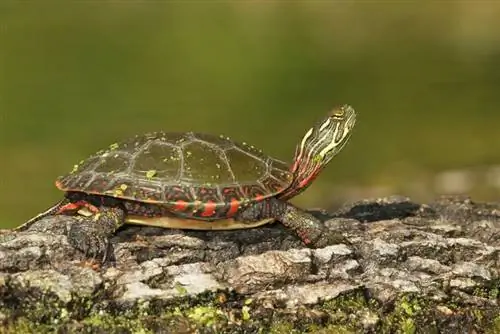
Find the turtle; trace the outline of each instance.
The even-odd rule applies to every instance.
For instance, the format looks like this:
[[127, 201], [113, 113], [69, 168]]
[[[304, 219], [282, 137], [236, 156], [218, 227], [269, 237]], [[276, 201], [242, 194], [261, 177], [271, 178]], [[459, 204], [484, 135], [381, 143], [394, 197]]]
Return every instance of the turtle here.
[[78, 223], [72, 224], [68, 231], [68, 241], [74, 247], [87, 254], [105, 254], [111, 237], [124, 223], [191, 230], [224, 230], [252, 228], [265, 224], [278, 221], [295, 233], [306, 246], [317, 248], [345, 240], [339, 233], [328, 230], [318, 218], [288, 201], [306, 189], [328, 163], [348, 142], [356, 121], [356, 111], [349, 105], [342, 105], [329, 111], [323, 119], [308, 130], [296, 148], [295, 156], [291, 164], [269, 156], [262, 151], [244, 142], [233, 141], [227, 137], [195, 132], [168, 132], [160, 131], [143, 134], [113, 144], [76, 164], [68, 174], [58, 177], [55, 182], [56, 187], [64, 193], [63, 199], [15, 229], [20, 231], [28, 229], [32, 224], [50, 215], [68, 214], [78, 216]]

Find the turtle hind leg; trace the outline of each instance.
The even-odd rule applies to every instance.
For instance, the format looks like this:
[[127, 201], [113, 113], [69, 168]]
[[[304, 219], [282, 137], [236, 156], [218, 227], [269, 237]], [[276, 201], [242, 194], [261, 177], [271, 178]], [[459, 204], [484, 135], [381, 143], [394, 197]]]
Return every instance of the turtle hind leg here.
[[330, 230], [317, 218], [303, 210], [296, 207], [288, 202], [274, 198], [270, 198], [263, 201], [256, 203], [240, 212], [235, 218], [237, 220], [251, 222], [271, 218], [273, 218], [280, 222], [286, 227], [292, 230], [308, 247], [319, 248], [325, 247], [329, 245], [342, 243], [347, 244], [351, 244], [348, 240], [338, 232]]
[[75, 217], [75, 221], [71, 226], [68, 232], [68, 242], [74, 247], [84, 253], [86, 257], [90, 257], [94, 259], [99, 257], [106, 261], [108, 254], [108, 250], [110, 245], [109, 240], [112, 236], [125, 222], [125, 210], [118, 206], [116, 207], [100, 207], [98, 213], [88, 217], [81, 216]]

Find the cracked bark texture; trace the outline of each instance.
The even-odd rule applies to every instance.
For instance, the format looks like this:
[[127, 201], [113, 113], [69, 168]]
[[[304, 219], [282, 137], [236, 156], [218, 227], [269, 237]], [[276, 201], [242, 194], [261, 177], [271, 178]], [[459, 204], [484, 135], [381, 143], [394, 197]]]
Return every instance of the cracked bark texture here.
[[443, 197], [430, 204], [417, 204], [404, 197], [395, 196], [350, 204], [333, 213], [312, 210], [329, 228], [340, 231], [353, 245], [336, 244], [319, 249], [306, 249], [297, 238], [278, 223], [253, 229], [232, 231], [186, 231], [127, 225], [112, 238], [112, 262], [93, 266], [81, 253], [69, 246], [65, 234], [76, 220], [69, 216], [56, 216], [43, 219], [24, 232], [3, 231], [0, 237], [0, 318], [5, 332], [72, 332], [80, 329], [89, 332], [155, 332], [168, 333], [215, 332], [220, 333], [295, 332], [422, 332], [467, 333], [500, 332], [500, 204], [476, 203], [467, 198]]

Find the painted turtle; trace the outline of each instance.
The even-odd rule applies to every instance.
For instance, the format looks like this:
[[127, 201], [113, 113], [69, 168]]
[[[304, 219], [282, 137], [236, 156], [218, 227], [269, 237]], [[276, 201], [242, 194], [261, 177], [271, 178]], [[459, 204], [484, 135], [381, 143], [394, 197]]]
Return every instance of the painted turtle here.
[[159, 132], [142, 135], [110, 146], [76, 165], [70, 173], [57, 179], [56, 186], [65, 193], [65, 197], [52, 207], [17, 228], [22, 231], [45, 216], [58, 214], [79, 213], [80, 224], [73, 224], [69, 231], [68, 239], [72, 245], [86, 253], [100, 254], [107, 249], [108, 239], [123, 223], [130, 223], [171, 228], [213, 230], [251, 228], [276, 220], [295, 232], [307, 246], [322, 247], [343, 239], [339, 234], [327, 230], [317, 218], [287, 202], [308, 187], [322, 169], [346, 145], [356, 121], [356, 113], [352, 107], [345, 105], [331, 111], [322, 121], [309, 129], [297, 147], [292, 166], [270, 157], [248, 144], [233, 142], [229, 138], [197, 133], [173, 133]]

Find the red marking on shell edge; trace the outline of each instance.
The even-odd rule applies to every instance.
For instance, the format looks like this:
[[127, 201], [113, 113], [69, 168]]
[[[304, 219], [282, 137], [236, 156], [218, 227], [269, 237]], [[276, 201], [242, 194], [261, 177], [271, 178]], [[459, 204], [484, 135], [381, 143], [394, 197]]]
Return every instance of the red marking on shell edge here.
[[215, 215], [216, 203], [212, 201], [209, 201], [204, 204], [204, 209], [202, 213], [201, 212], [201, 216], [205, 217], [209, 217]]
[[174, 209], [176, 211], [183, 211], [187, 209], [188, 205], [187, 201], [179, 200], [175, 202]]
[[255, 197], [256, 200], [259, 201], [263, 200], [264, 198], [265, 197], [261, 194], [257, 194]]
[[227, 213], [227, 216], [230, 217], [234, 216], [237, 212], [239, 208], [240, 204], [241, 203], [237, 200], [233, 198], [230, 202], [230, 208]]

